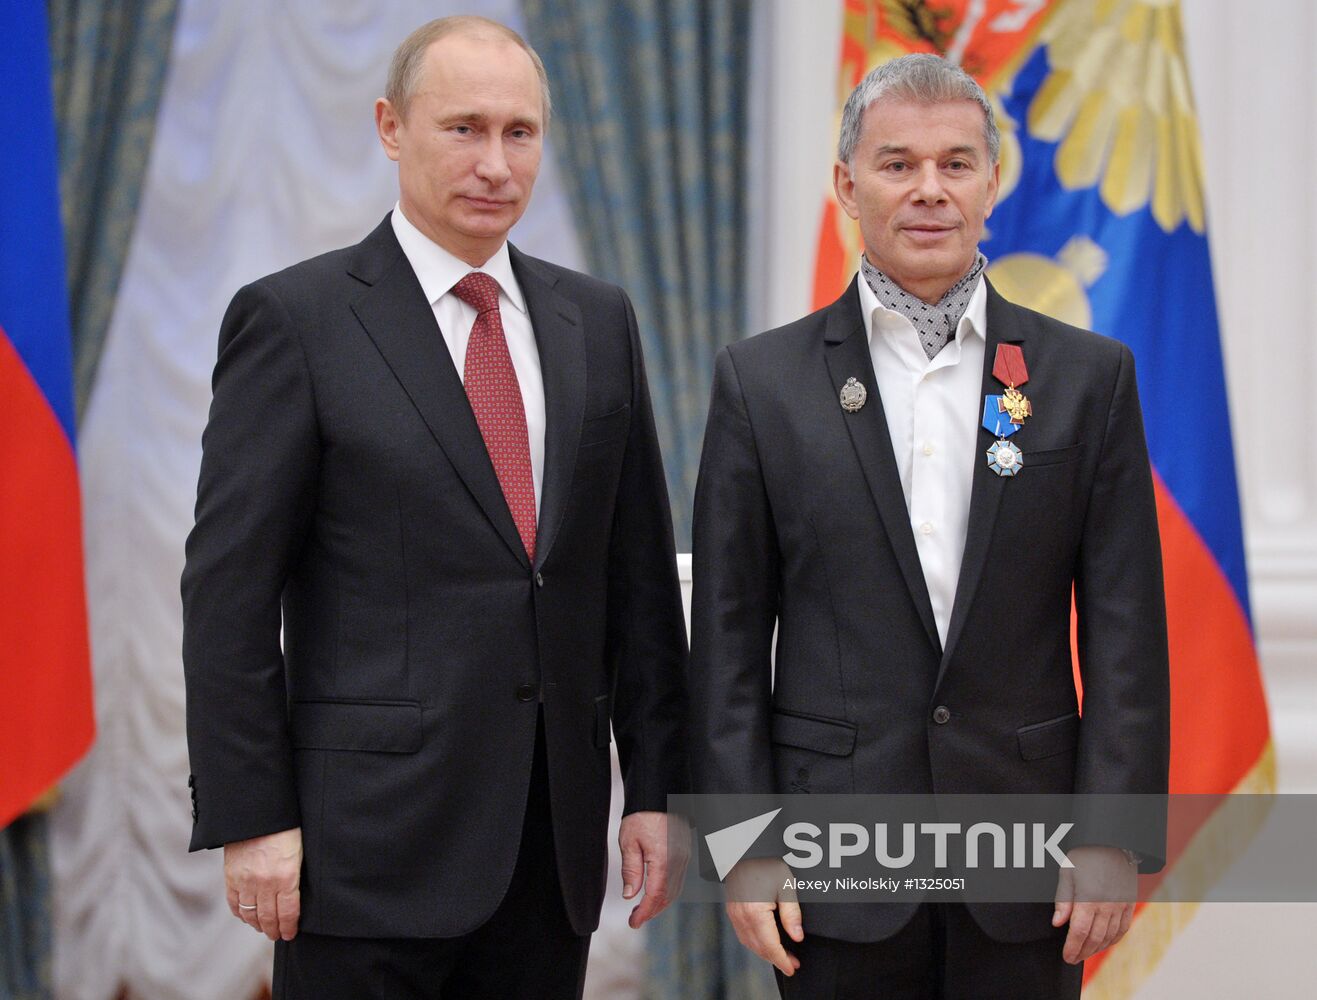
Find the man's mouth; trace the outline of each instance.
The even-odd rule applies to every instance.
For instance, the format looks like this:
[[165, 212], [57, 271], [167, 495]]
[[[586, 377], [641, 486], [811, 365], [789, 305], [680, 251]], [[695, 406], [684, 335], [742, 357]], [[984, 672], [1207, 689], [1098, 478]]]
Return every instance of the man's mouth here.
[[915, 240], [933, 242], [942, 239], [956, 231], [957, 227], [933, 223], [924, 223], [903, 226], [901, 231]]
[[506, 200], [484, 198], [479, 196], [467, 195], [463, 198], [467, 203], [477, 208], [487, 210], [496, 210], [507, 206], [510, 202]]

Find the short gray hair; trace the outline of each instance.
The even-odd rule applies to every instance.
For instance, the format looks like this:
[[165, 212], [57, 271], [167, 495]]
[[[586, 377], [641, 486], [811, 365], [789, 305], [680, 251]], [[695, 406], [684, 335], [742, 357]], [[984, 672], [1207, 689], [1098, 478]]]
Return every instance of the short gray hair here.
[[888, 98], [930, 104], [964, 100], [974, 102], [982, 109], [984, 117], [984, 136], [991, 163], [997, 164], [1000, 154], [1000, 132], [990, 103], [981, 86], [965, 70], [932, 53], [912, 53], [891, 60], [870, 71], [851, 93], [844, 107], [837, 152], [838, 160], [849, 165], [859, 140], [864, 113], [875, 102]]
[[385, 97], [401, 117], [405, 118], [407, 108], [419, 85], [426, 52], [432, 44], [449, 35], [461, 32], [505, 39], [521, 48], [530, 58], [540, 83], [543, 109], [544, 127], [547, 131], [552, 109], [550, 90], [546, 72], [542, 60], [533, 48], [514, 30], [498, 22], [476, 15], [455, 15], [433, 20], [416, 29], [399, 45], [392, 58], [387, 80]]

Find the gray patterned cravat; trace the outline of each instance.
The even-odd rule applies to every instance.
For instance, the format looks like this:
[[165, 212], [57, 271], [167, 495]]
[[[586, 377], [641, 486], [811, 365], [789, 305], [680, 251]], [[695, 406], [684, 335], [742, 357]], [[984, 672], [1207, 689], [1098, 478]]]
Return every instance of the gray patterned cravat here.
[[982, 253], [977, 253], [974, 264], [964, 276], [952, 285], [936, 305], [930, 305], [907, 292], [869, 262], [866, 255], [861, 255], [861, 272], [881, 304], [909, 319], [918, 334], [920, 342], [929, 360], [933, 359], [952, 338], [973, 294], [976, 282], [987, 262]]

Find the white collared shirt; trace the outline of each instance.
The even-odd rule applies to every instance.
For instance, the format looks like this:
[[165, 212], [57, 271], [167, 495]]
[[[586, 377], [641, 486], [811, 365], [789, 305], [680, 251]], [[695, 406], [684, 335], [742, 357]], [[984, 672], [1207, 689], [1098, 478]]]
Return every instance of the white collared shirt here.
[[956, 330], [956, 336], [930, 361], [907, 317], [882, 305], [862, 276], [857, 284], [874, 370], [928, 592], [940, 639], [945, 645], [966, 539], [974, 462], [979, 461], [982, 381], [986, 328], [986, 286], [981, 276]]
[[513, 272], [507, 242], [479, 268], [473, 268], [429, 239], [406, 217], [397, 203], [391, 217], [393, 229], [431, 307], [459, 377], [464, 380], [465, 357], [477, 311], [452, 293], [452, 288], [469, 272], [480, 271], [494, 278], [499, 287], [499, 310], [507, 344], [522, 396], [529, 438], [529, 449], [537, 511], [541, 501], [544, 464], [546, 419], [543, 380], [538, 348], [524, 298]]

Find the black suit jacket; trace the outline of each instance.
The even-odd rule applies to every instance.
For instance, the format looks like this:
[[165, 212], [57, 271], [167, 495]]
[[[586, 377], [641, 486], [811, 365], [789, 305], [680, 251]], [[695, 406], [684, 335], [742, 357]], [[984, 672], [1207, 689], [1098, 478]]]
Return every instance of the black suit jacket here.
[[386, 219], [362, 244], [307, 261], [241, 289], [223, 321], [193, 529], [182, 582], [188, 734], [194, 801], [193, 850], [300, 826], [304, 834], [303, 930], [351, 936], [456, 936], [481, 924], [498, 905], [514, 868], [542, 700], [559, 874], [571, 923], [582, 934], [595, 928], [605, 883], [611, 720], [626, 782], [626, 811], [665, 809], [666, 795], [686, 789], [683, 679], [685, 636], [667, 496], [634, 315], [621, 289], [511, 250], [537, 340], [546, 397], [546, 454], [535, 563], [527, 559], [456, 371], [425, 296]]
[[[695, 504], [691, 687], [696, 792], [937, 793], [1165, 793], [1169, 752], [1168, 661], [1156, 510], [1131, 353], [1116, 341], [1070, 327], [1005, 301], [989, 285], [983, 394], [1003, 391], [990, 372], [999, 341], [1022, 346], [1034, 414], [1012, 438], [1024, 453], [1024, 467], [1016, 478], [1000, 478], [987, 467], [988, 431], [962, 460], [973, 465], [968, 534], [945, 649], [939, 640], [873, 368], [855, 283], [837, 302], [792, 324], [726, 348], [719, 354]], [[806, 931], [854, 941], [882, 939], [903, 926], [914, 904], [825, 905], [806, 910]], [[1022, 940], [1049, 934], [1050, 906], [971, 906], [984, 929], [999, 939]], [[1079, 649], [1084, 687], [1083, 718], [1078, 716], [1069, 640], [1072, 591], [1079, 615]], [[852, 376], [869, 388], [868, 403], [855, 414], [842, 411], [838, 392]], [[770, 681], [770, 643], [777, 624], [775, 681]]]

